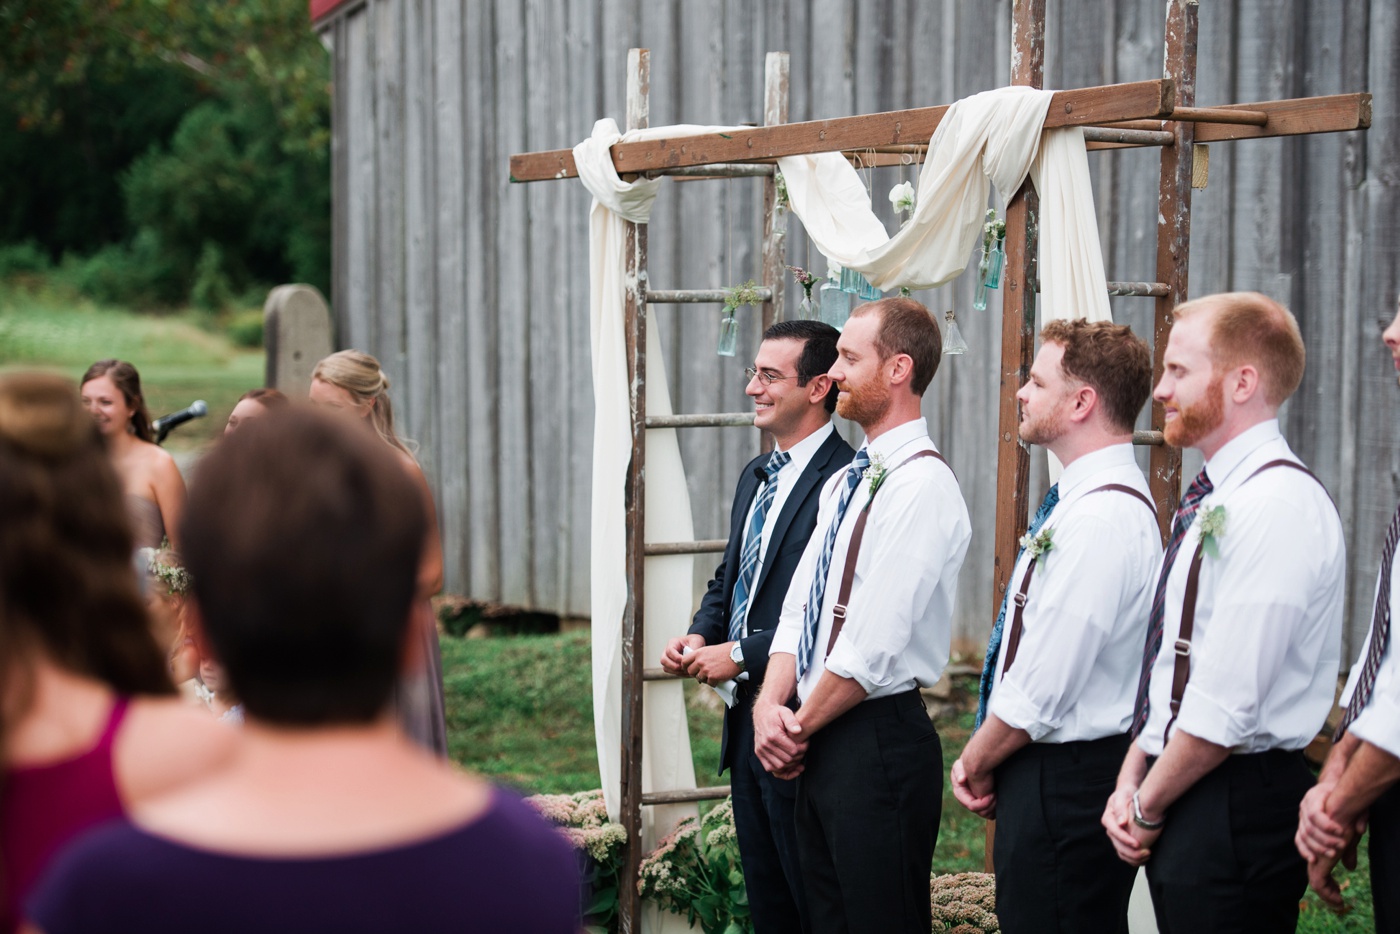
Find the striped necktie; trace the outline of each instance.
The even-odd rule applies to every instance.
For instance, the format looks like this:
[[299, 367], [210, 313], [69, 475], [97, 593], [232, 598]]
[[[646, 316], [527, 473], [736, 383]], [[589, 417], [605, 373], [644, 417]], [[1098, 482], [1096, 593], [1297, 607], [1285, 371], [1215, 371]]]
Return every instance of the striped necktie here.
[[[979, 703], [974, 725], [974, 731], [982, 724], [986, 714], [1001, 644], [1008, 601], [1012, 591], [1012, 585], [1009, 579], [998, 616], [995, 622], [984, 658], [984, 664], [979, 686]], [[1034, 516], [1026, 535], [1034, 539], [1059, 501], [1058, 483], [1052, 485]], [[1018, 550], [1017, 563], [1025, 548]]]
[[1135, 739], [1145, 726], [1149, 711], [1148, 693], [1152, 670], [1161, 648], [1164, 634], [1165, 596], [1168, 579], [1178, 552], [1202, 500], [1213, 491], [1213, 486], [1203, 468], [1188, 489], [1176, 512], [1172, 533], [1165, 552], [1150, 612], [1149, 625], [1136, 696], [1131, 734]]
[[758, 493], [748, 525], [740, 558], [739, 572], [732, 595], [728, 635], [731, 642], [740, 639], [744, 635], [752, 588], [760, 563], [761, 542], [765, 519], [775, 498], [777, 489], [776, 476], [791, 459], [790, 453], [774, 451], [763, 469], [765, 474], [762, 488]]
[[818, 626], [821, 614], [823, 598], [838, 531], [854, 493], [870, 460], [867, 450], [863, 446], [856, 454], [844, 477], [845, 486], [834, 517], [825, 535], [823, 547], [814, 574], [805, 610], [803, 629], [800, 634], [797, 652], [797, 673], [799, 681], [812, 666]]
[[1400, 506], [1391, 520], [1384, 545], [1379, 574], [1378, 591], [1373, 615], [1369, 646], [1360, 677], [1355, 687], [1350, 701], [1336, 730], [1334, 741], [1340, 741], [1346, 730], [1365, 707], [1371, 696], [1381, 662], [1389, 640], [1391, 616], [1391, 587], [1392, 567], [1400, 534]]

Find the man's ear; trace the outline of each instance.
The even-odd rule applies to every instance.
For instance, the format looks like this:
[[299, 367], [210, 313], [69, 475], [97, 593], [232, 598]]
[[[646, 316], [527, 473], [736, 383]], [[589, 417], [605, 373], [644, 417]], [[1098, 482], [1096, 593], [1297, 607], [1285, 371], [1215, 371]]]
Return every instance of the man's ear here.
[[1224, 391], [1232, 400], [1237, 405], [1245, 404], [1257, 394], [1262, 393], [1262, 383], [1257, 368], [1251, 364], [1244, 364], [1227, 374], [1224, 383]]
[[913, 361], [910, 355], [901, 353], [891, 355], [890, 362], [890, 380], [893, 385], [905, 384], [912, 380], [913, 372]]
[[1071, 421], [1082, 422], [1088, 419], [1097, 408], [1097, 392], [1092, 386], [1082, 385], [1073, 393], [1074, 407], [1070, 415]]
[[824, 404], [832, 383], [829, 375], [824, 373], [813, 377], [809, 380], [806, 387], [809, 404]]

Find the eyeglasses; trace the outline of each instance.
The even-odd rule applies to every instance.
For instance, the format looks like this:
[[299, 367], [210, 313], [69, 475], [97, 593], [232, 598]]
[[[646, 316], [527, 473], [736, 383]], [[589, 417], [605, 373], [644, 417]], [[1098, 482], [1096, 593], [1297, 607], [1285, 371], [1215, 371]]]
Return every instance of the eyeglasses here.
[[775, 375], [763, 370], [759, 370], [753, 366], [746, 368], [745, 373], [750, 381], [756, 377], [766, 386], [778, 381], [793, 379], [800, 379], [800, 375], [782, 376]]

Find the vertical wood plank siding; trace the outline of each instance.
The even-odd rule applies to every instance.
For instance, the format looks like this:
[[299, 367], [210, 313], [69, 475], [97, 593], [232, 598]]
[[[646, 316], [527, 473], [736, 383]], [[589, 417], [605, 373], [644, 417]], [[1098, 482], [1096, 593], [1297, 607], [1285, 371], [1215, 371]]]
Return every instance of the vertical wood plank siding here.
[[[339, 344], [378, 354], [394, 382], [395, 413], [418, 449], [437, 496], [450, 589], [477, 598], [578, 616], [588, 615], [591, 378], [589, 373], [587, 195], [578, 181], [511, 185], [506, 160], [511, 153], [568, 146], [588, 135], [597, 117], [623, 117], [625, 53], [633, 45], [653, 49], [651, 124], [762, 122], [764, 52], [790, 50], [792, 121], [946, 102], [1008, 83], [1010, 2], [814, 0], [645, 2], [631, 0], [370, 0], [323, 25], [334, 52], [334, 308]], [[1376, 337], [1400, 290], [1400, 9], [1374, 0], [1200, 6], [1199, 105], [1368, 90], [1375, 96], [1370, 132], [1212, 144], [1209, 187], [1193, 198], [1190, 294], [1255, 288], [1286, 302], [1299, 317], [1310, 355], [1304, 384], [1282, 414], [1287, 437], [1338, 497], [1350, 549], [1348, 659], [1366, 627], [1381, 537], [1400, 490], [1400, 392]], [[973, 311], [971, 273], [918, 297], [939, 314], [953, 307], [972, 349], [946, 361], [924, 403], [933, 435], [957, 469], [977, 528], [960, 585], [956, 633], [962, 649], [977, 649], [990, 625], [1000, 301], [996, 292], [986, 314]], [[715, 288], [761, 277], [761, 183], [742, 179], [666, 183], [649, 234], [652, 287]], [[1164, 4], [1158, 0], [1060, 0], [1048, 4], [1046, 87], [1076, 87], [1161, 75]], [[664, 364], [679, 413], [745, 409], [743, 370], [760, 336], [757, 309], [740, 309], [744, 329], [736, 359], [715, 356], [718, 306], [659, 307]], [[1155, 260], [1157, 152], [1147, 149], [1090, 155], [1109, 279], [1149, 280]], [[759, 447], [755, 432], [699, 428], [681, 435], [698, 537], [721, 539], [737, 470]], [[886, 193], [899, 180], [917, 181], [917, 167], [892, 167], [867, 173], [877, 211], [894, 228]], [[1115, 318], [1148, 336], [1153, 318], [1149, 299], [1112, 298]], [[788, 262], [825, 269], [795, 219], [788, 218]], [[1042, 454], [1031, 496], [1044, 490]], [[1193, 477], [1201, 461], [1187, 456], [1183, 476]], [[787, 289], [789, 315], [802, 291]]]

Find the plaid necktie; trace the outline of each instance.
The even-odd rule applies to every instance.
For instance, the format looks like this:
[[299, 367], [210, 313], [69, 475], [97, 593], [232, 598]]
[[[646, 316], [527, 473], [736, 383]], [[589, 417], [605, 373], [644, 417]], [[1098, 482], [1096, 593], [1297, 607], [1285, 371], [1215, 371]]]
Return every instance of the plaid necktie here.
[[[995, 622], [984, 658], [984, 663], [979, 686], [979, 703], [974, 726], [975, 731], [985, 719], [1001, 644], [1008, 602], [1013, 588], [1009, 579], [1000, 610]], [[1050, 488], [1033, 518], [1026, 534], [1032, 538], [1038, 533], [1059, 501], [1058, 482]], [[1018, 550], [1017, 559], [1018, 562], [1025, 549]]]
[[1373, 615], [1369, 647], [1360, 677], [1353, 692], [1352, 697], [1336, 730], [1334, 741], [1339, 741], [1347, 729], [1368, 703], [1374, 686], [1380, 664], [1388, 643], [1391, 617], [1391, 571], [1400, 534], [1400, 508], [1397, 508], [1389, 527], [1384, 545], [1380, 568], [1377, 599]]
[[1181, 545], [1202, 500], [1213, 491], [1213, 487], [1204, 468], [1188, 489], [1176, 512], [1172, 533], [1166, 549], [1151, 608], [1148, 631], [1136, 697], [1131, 734], [1135, 739], [1146, 724], [1149, 710], [1148, 693], [1152, 670], [1161, 648], [1164, 632], [1165, 600], [1168, 578]]
[[815, 645], [823, 598], [838, 531], [854, 493], [870, 460], [867, 450], [863, 446], [856, 454], [844, 478], [845, 486], [834, 518], [826, 533], [823, 547], [813, 578], [805, 611], [803, 628], [800, 634], [797, 652], [797, 673], [799, 681], [812, 666]]
[[791, 460], [790, 453], [773, 451], [764, 469], [765, 475], [764, 484], [757, 497], [747, 529], [740, 560], [739, 572], [732, 595], [728, 635], [732, 642], [743, 636], [752, 588], [760, 562], [761, 541], [765, 518], [776, 496], [777, 486], [775, 479], [781, 468]]

